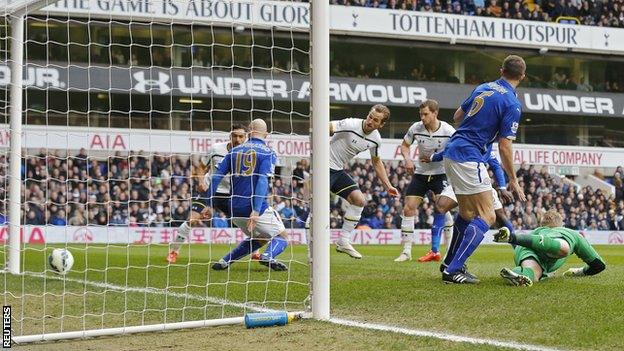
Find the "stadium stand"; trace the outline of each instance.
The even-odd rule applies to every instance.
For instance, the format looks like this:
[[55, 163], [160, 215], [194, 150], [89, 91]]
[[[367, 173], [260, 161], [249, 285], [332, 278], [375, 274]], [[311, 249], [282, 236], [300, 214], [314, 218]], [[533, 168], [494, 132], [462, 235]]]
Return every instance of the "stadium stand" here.
[[498, 0], [376, 0], [330, 0], [330, 4], [350, 6], [361, 6], [385, 9], [405, 10], [479, 16], [551, 22], [561, 17], [577, 19], [579, 24], [608, 27], [624, 27], [624, 3], [620, 0], [591, 1], [585, 0], [527, 0], [523, 1], [515, 0], [506, 1]]
[[[21, 176], [27, 178], [23, 196], [26, 204], [23, 216], [25, 224], [40, 225], [119, 225], [165, 227], [176, 227], [187, 218], [192, 194], [197, 193], [190, 181], [193, 169], [197, 169], [199, 160], [177, 155], [160, 155], [149, 158], [139, 152], [124, 156], [117, 154], [106, 159], [87, 158], [85, 149], [66, 157], [57, 151], [47, 153], [42, 149], [38, 155], [24, 159]], [[564, 217], [567, 227], [582, 230], [622, 230], [624, 226], [624, 209], [623, 170], [620, 166], [612, 176], [605, 179], [615, 186], [615, 196], [587, 187], [579, 188], [575, 183], [548, 173], [546, 168], [524, 164], [516, 171], [528, 199], [526, 205], [518, 202], [504, 206], [516, 229], [532, 229], [546, 210], [556, 208]], [[357, 161], [351, 165], [351, 173], [367, 198], [368, 204], [365, 208], [360, 225], [374, 229], [400, 229], [401, 202], [388, 196], [376, 177], [370, 161]], [[298, 161], [291, 175], [277, 177], [273, 183], [273, 206], [281, 215], [286, 227], [302, 228], [310, 211], [308, 205], [304, 200], [303, 179], [310, 170], [307, 160]], [[386, 165], [392, 183], [402, 192], [409, 183], [410, 178], [401, 162]], [[426, 199], [416, 219], [416, 227], [422, 229], [431, 227], [433, 212], [431, 200]], [[337, 197], [332, 203], [330, 223], [332, 228], [340, 228], [343, 211]], [[7, 168], [4, 156], [0, 156], [0, 180], [5, 183]], [[219, 227], [229, 226], [222, 213], [211, 225]], [[6, 220], [6, 203], [0, 203], [0, 224]], [[1, 193], [9, 191], [5, 186], [0, 188]]]
[[[618, 230], [624, 227], [624, 201], [622, 197], [622, 182], [621, 173], [616, 172], [613, 178], [616, 185], [616, 196], [607, 195], [601, 190], [595, 190], [589, 187], [577, 188], [575, 183], [550, 175], [545, 167], [540, 169], [524, 164], [517, 172], [528, 199], [526, 205], [519, 202], [505, 205], [505, 210], [517, 229], [529, 229], [535, 227], [544, 212], [551, 208], [557, 208], [563, 216], [567, 227], [582, 230]], [[400, 228], [401, 203], [388, 197], [375, 177], [371, 162], [357, 162], [351, 166], [352, 173], [369, 202], [363, 213], [361, 224], [373, 228]], [[409, 183], [410, 178], [400, 162], [387, 167], [392, 183], [398, 185], [398, 190], [403, 190]], [[426, 198], [416, 220], [416, 228], [430, 228], [433, 220], [432, 203]], [[339, 228], [342, 211], [339, 201], [332, 204], [331, 228]]]

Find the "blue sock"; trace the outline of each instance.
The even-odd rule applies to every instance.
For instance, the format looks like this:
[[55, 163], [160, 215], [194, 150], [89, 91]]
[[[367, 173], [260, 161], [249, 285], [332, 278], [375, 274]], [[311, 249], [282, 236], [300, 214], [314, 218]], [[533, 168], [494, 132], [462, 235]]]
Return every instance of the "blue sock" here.
[[466, 228], [463, 238], [452, 261], [445, 271], [449, 273], [454, 273], [458, 271], [462, 268], [466, 261], [477, 248], [484, 237], [484, 235], [489, 229], [489, 225], [482, 219], [478, 217], [475, 217]]
[[273, 238], [270, 242], [262, 255], [266, 259], [270, 259], [268, 260], [274, 259], [285, 250], [289, 243], [282, 237], [278, 235]]
[[505, 220], [501, 222], [503, 222], [503, 226], [509, 229], [510, 233], [511, 234], [515, 234], [515, 232], [512, 223], [508, 220], [510, 219], [505, 219]]
[[444, 265], [448, 267], [454, 258], [458, 248], [463, 239], [464, 234], [465, 230], [469, 223], [469, 222], [465, 220], [459, 215], [457, 215], [454, 221], [453, 232], [452, 239], [448, 246], [446, 254], [444, 260]]
[[444, 228], [445, 220], [445, 214], [434, 213], [434, 219], [431, 231], [431, 250], [435, 253], [439, 253], [440, 246], [441, 234]]
[[265, 244], [261, 241], [249, 238], [244, 240], [235, 248], [229, 253], [223, 257], [223, 260], [228, 263], [238, 260], [243, 257], [250, 254], [261, 247]]

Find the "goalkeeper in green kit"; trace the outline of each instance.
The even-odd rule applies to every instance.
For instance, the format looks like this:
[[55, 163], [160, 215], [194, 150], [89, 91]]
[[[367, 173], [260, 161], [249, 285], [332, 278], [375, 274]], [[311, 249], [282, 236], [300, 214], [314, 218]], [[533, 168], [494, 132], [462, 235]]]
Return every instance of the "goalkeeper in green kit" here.
[[515, 286], [530, 286], [536, 282], [549, 276], [564, 264], [570, 254], [575, 254], [585, 262], [587, 266], [576, 268], [571, 268], [565, 272], [563, 276], [582, 276], [598, 274], [606, 268], [604, 261], [590, 244], [579, 232], [562, 227], [563, 223], [561, 215], [556, 210], [548, 210], [542, 217], [539, 227], [528, 234], [510, 234], [508, 229], [503, 227], [494, 237], [494, 242], [507, 242], [514, 245], [514, 259], [516, 267], [512, 269], [503, 268], [500, 273], [502, 277]]

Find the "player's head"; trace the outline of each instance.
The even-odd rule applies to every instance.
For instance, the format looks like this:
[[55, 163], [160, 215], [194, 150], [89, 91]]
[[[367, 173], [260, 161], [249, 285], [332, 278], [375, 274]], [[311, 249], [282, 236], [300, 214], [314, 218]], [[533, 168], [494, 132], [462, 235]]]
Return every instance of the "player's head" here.
[[438, 117], [439, 109], [439, 105], [437, 101], [432, 99], [424, 100], [419, 107], [419, 112], [421, 120], [425, 125], [425, 126], [429, 126], [436, 122]]
[[262, 139], [266, 138], [268, 134], [267, 130], [267, 126], [265, 121], [261, 119], [253, 119], [249, 125], [249, 133], [250, 137], [254, 137]]
[[507, 80], [514, 82], [519, 82], [523, 80], [525, 76], [526, 68], [526, 64], [523, 58], [519, 56], [515, 55], [508, 55], [504, 60], [501, 69], [501, 75]]
[[230, 135], [230, 140], [232, 147], [235, 147], [245, 142], [247, 138], [248, 128], [244, 125], [240, 123], [234, 123], [231, 128]]
[[368, 132], [379, 129], [383, 127], [390, 117], [390, 113], [389, 109], [385, 106], [380, 104], [376, 104], [370, 110], [366, 119], [364, 123], [366, 128]]
[[556, 227], [562, 227], [563, 225], [563, 219], [561, 215], [554, 209], [550, 209], [543, 214], [540, 222], [540, 226], [545, 227], [555, 228]]

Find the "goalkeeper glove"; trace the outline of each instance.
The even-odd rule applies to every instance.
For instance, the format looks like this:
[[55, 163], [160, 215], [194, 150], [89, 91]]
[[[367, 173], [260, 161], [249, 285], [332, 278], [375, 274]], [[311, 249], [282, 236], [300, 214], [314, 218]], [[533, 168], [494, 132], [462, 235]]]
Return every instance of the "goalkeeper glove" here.
[[563, 275], [567, 277], [575, 277], [584, 276], [585, 274], [583, 266], [578, 268], [571, 268], [566, 271]]

